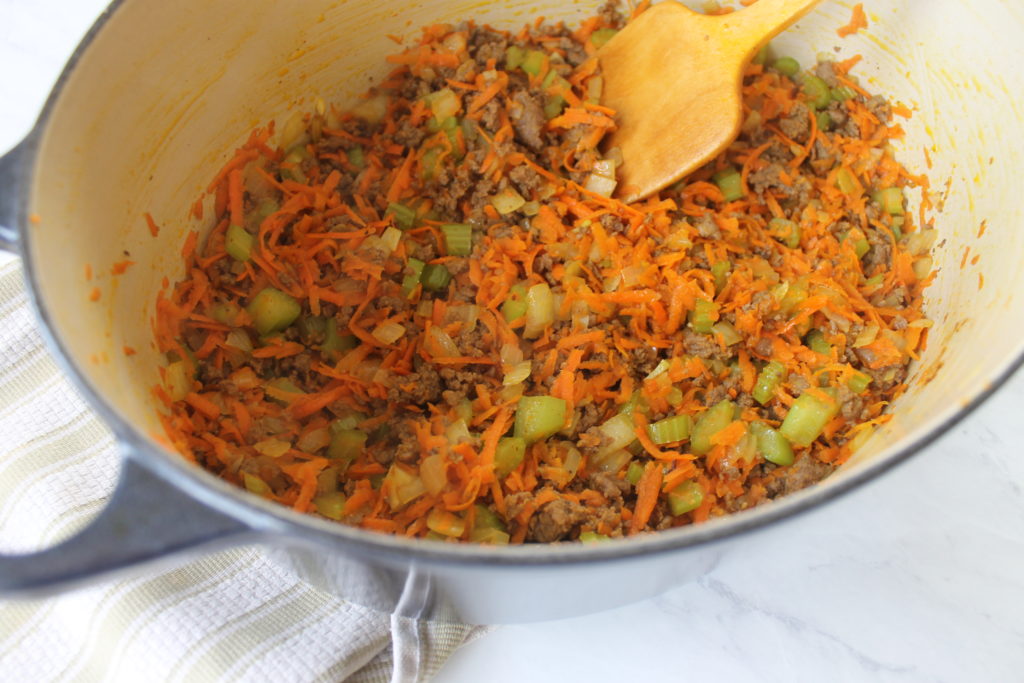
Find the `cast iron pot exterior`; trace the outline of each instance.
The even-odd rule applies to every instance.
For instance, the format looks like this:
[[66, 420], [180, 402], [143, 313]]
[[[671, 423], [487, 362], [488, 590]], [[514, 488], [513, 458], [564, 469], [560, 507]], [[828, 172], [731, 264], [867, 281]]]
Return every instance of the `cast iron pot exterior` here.
[[[0, 160], [0, 247], [19, 253], [24, 261], [27, 288], [52, 351], [83, 394], [118, 437], [124, 456], [119, 482], [107, 507], [85, 530], [60, 545], [32, 555], [0, 556], [0, 594], [11, 596], [40, 595], [194, 554], [242, 544], [262, 543], [306, 579], [345, 598], [390, 613], [486, 623], [529, 621], [593, 612], [649, 597], [707, 571], [722, 554], [742, 543], [747, 532], [786, 533], [783, 521], [840, 496], [916, 453], [967, 414], [1002, 383], [1024, 360], [1020, 345], [1000, 357], [973, 390], [960, 394], [961, 405], [886, 447], [881, 457], [863, 461], [825, 485], [813, 487], [770, 505], [699, 525], [602, 544], [499, 547], [444, 544], [385, 536], [302, 515], [243, 492], [169, 452], [118, 403], [119, 398], [85, 362], [81, 342], [64, 333], [53, 312], [55, 297], [65, 296], [64, 288], [46, 290], [40, 283], [51, 261], [39, 255], [48, 233], [27, 220], [30, 214], [47, 210], [35, 192], [42, 180], [67, 171], [47, 164], [43, 146], [56, 127], [77, 125], [59, 108], [66, 89], [78, 78], [81, 62], [98, 46], [117, 39], [107, 35], [111, 21], [132, 9], [132, 19], [161, 11], [186, 16], [147, 0], [126, 0], [112, 4], [83, 40], [53, 90], [31, 134]], [[107, 236], [111, 259], [121, 259], [121, 245]], [[198, 175], [210, 178], [218, 165], [211, 162]], [[233, 132], [238, 139], [252, 126], [242, 126]], [[137, 324], [149, 330], [145, 317], [134, 316]], [[231, 145], [221, 145], [221, 163]], [[1019, 279], [1009, 282], [1014, 292], [1019, 291]], [[146, 229], [139, 223], [131, 228], [136, 233]], [[829, 15], [820, 21], [838, 25]]]

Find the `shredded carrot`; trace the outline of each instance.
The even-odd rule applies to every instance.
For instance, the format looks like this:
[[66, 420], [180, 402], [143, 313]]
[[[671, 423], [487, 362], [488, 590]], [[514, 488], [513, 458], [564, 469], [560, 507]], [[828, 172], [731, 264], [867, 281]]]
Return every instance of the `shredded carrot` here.
[[840, 37], [844, 38], [857, 32], [863, 28], [867, 28], [868, 24], [863, 8], [862, 3], [857, 3], [853, 8], [850, 23], [838, 29], [837, 33]]

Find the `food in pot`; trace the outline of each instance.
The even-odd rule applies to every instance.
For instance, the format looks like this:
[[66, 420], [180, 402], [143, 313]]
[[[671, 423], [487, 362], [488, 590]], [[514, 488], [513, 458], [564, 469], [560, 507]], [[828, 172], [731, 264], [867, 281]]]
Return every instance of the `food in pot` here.
[[319, 103], [315, 112], [255, 131], [211, 183], [205, 240], [193, 231], [185, 245], [186, 276], [159, 294], [154, 332], [169, 362], [157, 392], [169, 409], [163, 423], [178, 449], [199, 464], [258, 495], [325, 518], [392, 534], [498, 544], [603, 539], [694, 523], [761, 504], [814, 483], [832, 472], [887, 415], [930, 324], [920, 311], [935, 230], [908, 211], [905, 189], [928, 185], [896, 161], [889, 143], [903, 134], [888, 101], [865, 91], [850, 73], [857, 58], [804, 68], [790, 57], [760, 55], [746, 72], [743, 88], [745, 120], [740, 138], [715, 161], [655, 197], [628, 206], [614, 199], [618, 150], [601, 150], [602, 137], [615, 126], [615, 113], [601, 105], [602, 77], [593, 53], [622, 26], [622, 16], [608, 7], [577, 29], [538, 23], [511, 34], [472, 24], [428, 26], [413, 46], [389, 58], [391, 74], [347, 112]]

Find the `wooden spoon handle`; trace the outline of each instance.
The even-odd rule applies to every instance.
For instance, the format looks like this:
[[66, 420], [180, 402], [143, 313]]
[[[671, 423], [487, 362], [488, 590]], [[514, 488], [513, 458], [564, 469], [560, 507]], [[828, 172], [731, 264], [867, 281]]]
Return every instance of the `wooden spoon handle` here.
[[723, 40], [734, 52], [752, 55], [777, 35], [808, 13], [820, 0], [759, 0], [752, 5], [740, 11], [706, 18], [718, 26], [714, 29]]

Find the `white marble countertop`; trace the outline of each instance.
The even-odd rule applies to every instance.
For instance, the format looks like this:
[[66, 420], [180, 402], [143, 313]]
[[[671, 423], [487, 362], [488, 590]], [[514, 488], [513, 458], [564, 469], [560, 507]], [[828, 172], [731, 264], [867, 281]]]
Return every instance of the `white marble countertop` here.
[[[790, 524], [788, 536], [749, 537], [749, 555], [731, 554], [697, 581], [649, 601], [592, 616], [539, 624], [500, 627], [458, 651], [437, 677], [442, 683], [554, 680], [572, 681], [675, 680], [774, 681], [1020, 681], [1024, 679], [1024, 430], [1024, 373], [1019, 373], [987, 403], [933, 446], [876, 482]], [[105, 4], [105, 0], [0, 0], [0, 151], [9, 148], [28, 131], [64, 61]]]

